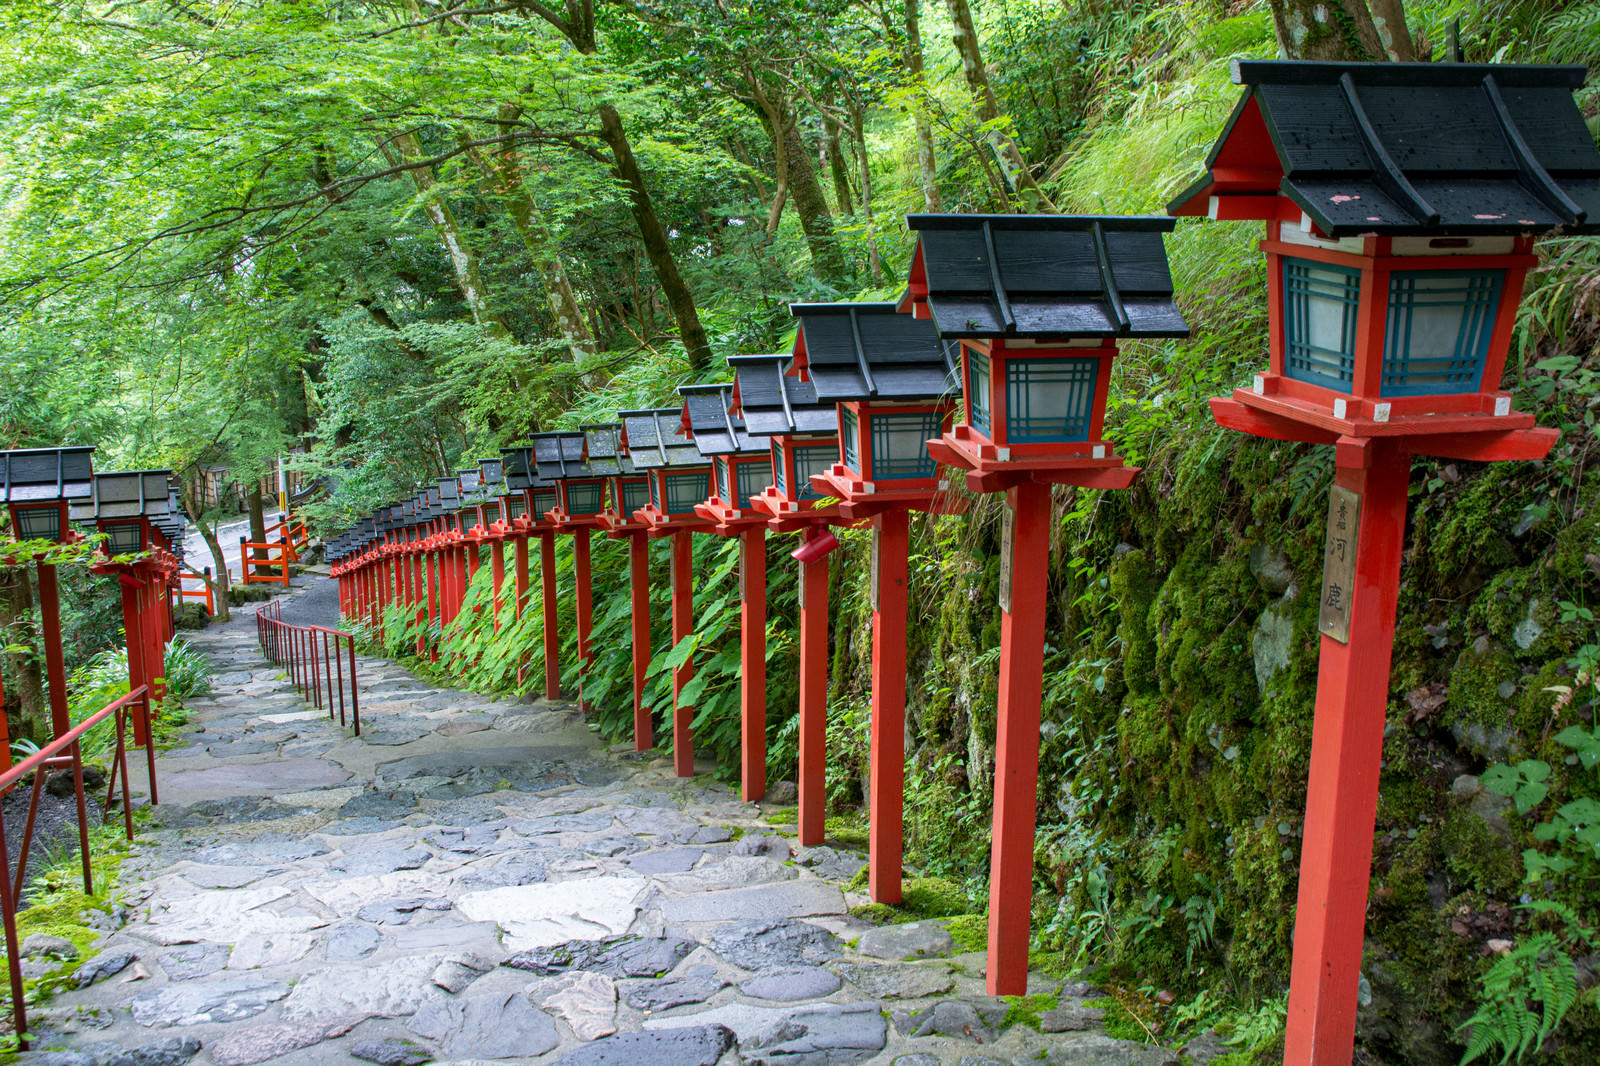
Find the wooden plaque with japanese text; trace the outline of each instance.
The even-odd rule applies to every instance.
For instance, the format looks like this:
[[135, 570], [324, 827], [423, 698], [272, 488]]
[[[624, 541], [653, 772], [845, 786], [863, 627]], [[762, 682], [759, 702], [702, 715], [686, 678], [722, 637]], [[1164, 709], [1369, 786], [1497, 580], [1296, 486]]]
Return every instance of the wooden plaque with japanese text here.
[[1349, 644], [1351, 601], [1356, 567], [1357, 545], [1361, 496], [1357, 493], [1335, 485], [1330, 492], [1330, 505], [1325, 542], [1325, 558], [1319, 610], [1319, 632], [1343, 643]]
[[1001, 610], [1009, 614], [1011, 612], [1013, 571], [1015, 510], [1008, 498], [1003, 504], [1002, 514], [999, 579], [998, 584], [998, 600]]

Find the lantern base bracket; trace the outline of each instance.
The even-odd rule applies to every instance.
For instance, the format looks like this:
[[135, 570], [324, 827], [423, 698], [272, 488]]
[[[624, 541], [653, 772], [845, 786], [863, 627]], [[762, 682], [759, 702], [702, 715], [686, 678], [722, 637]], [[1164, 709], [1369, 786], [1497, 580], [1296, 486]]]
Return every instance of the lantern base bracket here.
[[[1138, 475], [1139, 468], [1130, 466], [1105, 443], [1086, 442], [1082, 447], [1092, 449], [1089, 455], [1071, 457], [1000, 459], [985, 455], [973, 436], [963, 432], [968, 427], [959, 427], [928, 443], [929, 452], [940, 464], [965, 470], [968, 487], [975, 493], [991, 493], [1029, 482], [1070, 485], [1087, 488], [1119, 489], [1128, 487]], [[1104, 453], [1097, 457], [1092, 453], [1096, 448]]]

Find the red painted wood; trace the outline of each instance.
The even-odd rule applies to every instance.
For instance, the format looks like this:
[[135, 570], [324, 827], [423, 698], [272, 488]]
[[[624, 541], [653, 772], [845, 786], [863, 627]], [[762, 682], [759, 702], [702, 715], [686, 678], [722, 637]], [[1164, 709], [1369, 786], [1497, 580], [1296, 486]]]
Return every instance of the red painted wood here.
[[545, 666], [545, 698], [549, 700], [559, 699], [560, 693], [559, 678], [559, 647], [554, 533], [546, 531], [540, 533], [541, 569], [543, 607]]
[[579, 659], [585, 669], [592, 658], [591, 637], [592, 615], [592, 592], [590, 542], [590, 531], [588, 527], [579, 527], [573, 531], [577, 639]]
[[[1351, 591], [1349, 644], [1322, 637], [1298, 897], [1284, 1063], [1288, 1066], [1348, 1066], [1353, 1055], [1358, 988], [1405, 522], [1410, 461], [1400, 442], [1380, 440], [1353, 442], [1341, 441], [1336, 484], [1362, 494], [1354, 587]], [[1365, 458], [1365, 467], [1349, 465]]]
[[[814, 562], [801, 564], [804, 599], [800, 620], [799, 676], [798, 829], [800, 843], [809, 846], [822, 844], [825, 833], [826, 799], [825, 786], [829, 595], [829, 558], [825, 555]], [[808, 542], [825, 534], [824, 527], [812, 526], [805, 532]]]
[[528, 541], [527, 536], [516, 536], [514, 540], [514, 584], [513, 617], [519, 620], [526, 607], [530, 583]]
[[630, 558], [632, 650], [635, 751], [644, 751], [654, 746], [653, 724], [651, 715], [644, 705], [645, 679], [651, 654], [648, 539], [641, 529], [628, 534]]
[[[685, 530], [678, 530], [671, 535], [672, 567], [672, 633], [674, 646], [693, 631], [692, 600], [692, 553], [691, 534]], [[673, 679], [673, 753], [675, 774], [680, 777], [691, 777], [694, 773], [692, 726], [694, 708], [679, 703], [679, 694], [694, 676], [692, 657], [675, 671]]]
[[59, 737], [71, 729], [67, 697], [59, 603], [59, 594], [55, 565], [41, 563], [37, 565], [39, 600], [45, 649], [48, 696], [51, 713], [53, 736]]
[[505, 562], [502, 542], [494, 541], [489, 546], [492, 576], [492, 603], [494, 632], [498, 633], [500, 629], [500, 616], [502, 604], [502, 593], [505, 577]]
[[742, 533], [743, 597], [741, 611], [741, 740], [742, 797], [747, 803], [759, 800], [766, 793], [766, 552], [764, 527], [758, 526]]
[[882, 512], [874, 521], [878, 545], [878, 599], [872, 615], [873, 639], [870, 750], [869, 845], [869, 892], [874, 902], [899, 903], [902, 897], [904, 748], [906, 677], [906, 589], [908, 560], [909, 512], [898, 508]]
[[[140, 586], [124, 576], [120, 582], [121, 598], [126, 646], [128, 655], [128, 673], [131, 691], [148, 682], [144, 667], [145, 650], [142, 632], [142, 614], [140, 598]], [[135, 741], [138, 746], [148, 746], [147, 724], [142, 715], [135, 718]]]
[[144, 613], [141, 623], [143, 632], [146, 675], [151, 684], [151, 696], [157, 701], [164, 702], [166, 694], [164, 656], [165, 645], [164, 634], [165, 602], [158, 590], [147, 576], [142, 589], [143, 594]]
[[1031, 482], [1008, 489], [1008, 501], [1014, 509], [1009, 611], [1001, 610], [1001, 655], [998, 679], [996, 758], [989, 908], [989, 951], [986, 986], [989, 995], [1025, 995], [1027, 983], [1040, 732], [1040, 716], [1052, 490], [1047, 486]]

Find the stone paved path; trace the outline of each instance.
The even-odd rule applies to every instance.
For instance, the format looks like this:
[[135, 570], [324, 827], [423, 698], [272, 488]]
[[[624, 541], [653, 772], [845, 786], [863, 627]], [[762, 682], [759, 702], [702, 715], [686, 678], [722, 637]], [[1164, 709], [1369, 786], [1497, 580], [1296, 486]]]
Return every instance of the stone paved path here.
[[160, 757], [162, 807], [126, 870], [126, 920], [100, 944], [98, 981], [58, 997], [41, 1012], [47, 1050], [22, 1057], [45, 1066], [152, 1066], [454, 1061], [646, 1066], [881, 1064], [979, 1066], [1177, 1063], [1169, 1052], [1106, 1038], [1072, 986], [1042, 1032], [1003, 1023], [1007, 1004], [982, 995], [983, 954], [953, 955], [950, 935], [935, 923], [875, 928], [848, 915], [863, 899], [843, 889], [864, 858], [827, 847], [799, 848], [762, 822], [760, 810], [707, 778], [676, 780], [667, 761], [604, 748], [570, 705], [498, 700], [428, 686], [388, 662], [361, 662], [364, 735], [358, 740], [307, 707], [256, 653], [250, 611], [194, 637], [218, 668], [211, 696], [192, 701], [187, 744]]

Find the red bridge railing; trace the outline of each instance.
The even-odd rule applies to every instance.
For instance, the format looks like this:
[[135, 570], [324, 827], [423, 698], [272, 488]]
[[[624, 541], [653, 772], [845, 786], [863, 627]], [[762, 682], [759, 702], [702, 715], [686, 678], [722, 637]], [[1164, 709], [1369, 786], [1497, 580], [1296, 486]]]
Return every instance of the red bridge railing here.
[[346, 725], [345, 675], [344, 652], [348, 652], [349, 713], [356, 737], [361, 731], [356, 673], [355, 639], [351, 634], [320, 626], [297, 626], [282, 621], [279, 602], [272, 601], [256, 611], [259, 644], [264, 657], [286, 669], [292, 682], [306, 700], [319, 709], [326, 707], [332, 719], [335, 698], [340, 726]]
[[[2, 818], [0, 822], [0, 916], [3, 923], [14, 1027], [22, 1051], [28, 1048], [26, 1004], [16, 919], [41, 795], [48, 771], [71, 769], [76, 801], [84, 892], [93, 895], [93, 878], [89, 845], [88, 801], [84, 781], [80, 739], [109, 718], [115, 721], [116, 745], [108, 779], [102, 821], [107, 817], [120, 785], [125, 836], [133, 841], [132, 805], [127, 762], [127, 727], [129, 713], [135, 714], [142, 735], [148, 735], [150, 700], [148, 689], [143, 685], [107, 706], [0, 775], [0, 797], [8, 793], [32, 773], [32, 788], [18, 859], [13, 873]], [[157, 804], [156, 768], [153, 745], [146, 745], [150, 805]]]

